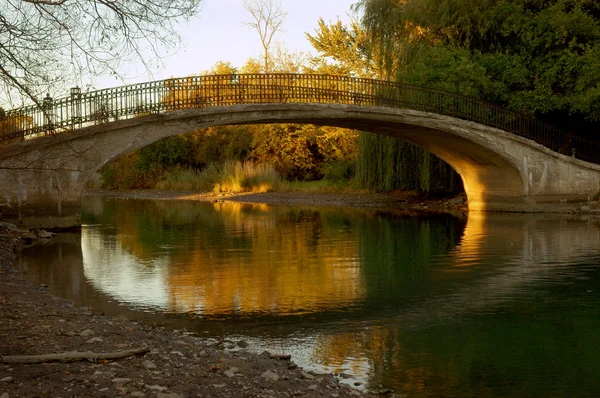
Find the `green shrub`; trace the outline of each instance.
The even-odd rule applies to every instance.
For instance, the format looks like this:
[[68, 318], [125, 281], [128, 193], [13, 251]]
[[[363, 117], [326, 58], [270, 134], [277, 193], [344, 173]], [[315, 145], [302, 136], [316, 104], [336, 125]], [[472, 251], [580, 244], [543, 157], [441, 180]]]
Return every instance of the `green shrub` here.
[[322, 168], [323, 178], [328, 181], [333, 182], [348, 182], [354, 178], [356, 166], [356, 159], [351, 159], [349, 160], [335, 160], [325, 164]]
[[143, 148], [137, 151], [138, 159], [137, 168], [145, 171], [158, 169], [162, 170], [179, 165], [184, 166], [190, 165], [193, 157], [191, 149], [191, 146], [185, 136], [179, 135], [165, 138]]
[[138, 156], [134, 153], [130, 153], [117, 160], [105, 165], [99, 170], [102, 177], [102, 188], [113, 190], [140, 189], [152, 188], [163, 175], [163, 171], [158, 169], [146, 170], [142, 170], [136, 167], [139, 161]]

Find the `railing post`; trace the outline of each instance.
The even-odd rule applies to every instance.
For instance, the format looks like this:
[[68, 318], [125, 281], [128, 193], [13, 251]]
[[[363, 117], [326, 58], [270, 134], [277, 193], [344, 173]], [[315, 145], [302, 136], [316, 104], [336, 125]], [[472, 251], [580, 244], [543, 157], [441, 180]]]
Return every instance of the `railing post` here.
[[81, 128], [81, 118], [82, 114], [81, 103], [81, 89], [77, 86], [70, 89], [71, 103], [71, 119], [72, 129], [74, 129], [76, 125]]
[[53, 123], [54, 115], [54, 111], [53, 107], [54, 105], [53, 100], [48, 92], [46, 96], [42, 102], [42, 109], [45, 123], [44, 124], [44, 130], [49, 131], [54, 130]]
[[217, 78], [217, 80], [215, 80], [216, 92], [216, 106], [221, 106], [220, 91], [220, 82]]

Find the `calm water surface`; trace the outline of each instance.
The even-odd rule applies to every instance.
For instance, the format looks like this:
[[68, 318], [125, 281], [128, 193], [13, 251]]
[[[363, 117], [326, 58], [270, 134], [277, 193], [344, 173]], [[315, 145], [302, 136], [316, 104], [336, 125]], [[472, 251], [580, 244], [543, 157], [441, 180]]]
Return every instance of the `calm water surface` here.
[[600, 396], [600, 221], [549, 215], [469, 215], [468, 220], [449, 216], [426, 217], [379, 211], [225, 203], [129, 200], [86, 198], [81, 234], [64, 234], [46, 244], [24, 251], [18, 263], [33, 279], [49, 285], [53, 292], [99, 311], [191, 331], [207, 337], [248, 340], [253, 350], [292, 354], [294, 361], [311, 370], [349, 373], [369, 389], [390, 388], [409, 397], [434, 396], [477, 397], [522, 396]]

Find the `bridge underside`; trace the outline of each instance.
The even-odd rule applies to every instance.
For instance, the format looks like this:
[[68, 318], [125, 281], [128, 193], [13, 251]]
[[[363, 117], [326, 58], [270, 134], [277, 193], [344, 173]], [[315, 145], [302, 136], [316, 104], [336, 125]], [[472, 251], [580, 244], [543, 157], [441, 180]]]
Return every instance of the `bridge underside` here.
[[317, 104], [265, 104], [261, 105], [242, 105], [184, 110], [120, 121], [51, 136], [38, 138], [0, 148], [0, 219], [18, 222], [27, 227], [68, 227], [80, 224], [81, 200], [85, 184], [92, 174], [107, 162], [166, 137], [206, 127], [220, 125], [260, 123], [305, 123], [352, 128], [396, 137], [424, 148], [450, 164], [462, 177], [471, 210], [500, 211], [546, 211], [547, 207], [568, 202], [588, 200], [600, 191], [600, 166], [558, 154], [531, 141], [500, 130], [455, 118], [411, 110], [347, 105]]

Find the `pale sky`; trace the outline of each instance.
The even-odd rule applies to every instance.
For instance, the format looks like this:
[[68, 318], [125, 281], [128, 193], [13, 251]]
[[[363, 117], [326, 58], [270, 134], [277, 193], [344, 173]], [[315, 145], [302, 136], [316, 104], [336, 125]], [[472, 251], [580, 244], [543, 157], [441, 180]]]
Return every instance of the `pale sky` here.
[[[153, 70], [153, 76], [149, 76], [143, 67], [132, 66], [130, 71], [121, 71], [126, 75], [125, 84], [185, 76], [196, 74], [209, 69], [218, 61], [231, 62], [232, 66], [241, 67], [250, 57], [261, 58], [262, 50], [258, 34], [243, 23], [251, 21], [251, 16], [244, 8], [241, 0], [206, 0], [196, 18], [181, 27], [180, 32], [185, 46], [175, 54], [163, 59], [164, 68]], [[314, 52], [305, 36], [305, 32], [314, 33], [320, 16], [327, 22], [339, 19], [346, 23], [351, 19], [351, 7], [357, 0], [281, 0], [283, 10], [287, 12], [282, 31], [275, 36], [274, 41], [279, 43], [290, 52]], [[122, 81], [107, 77], [99, 79], [93, 86], [98, 89], [122, 85]]]

